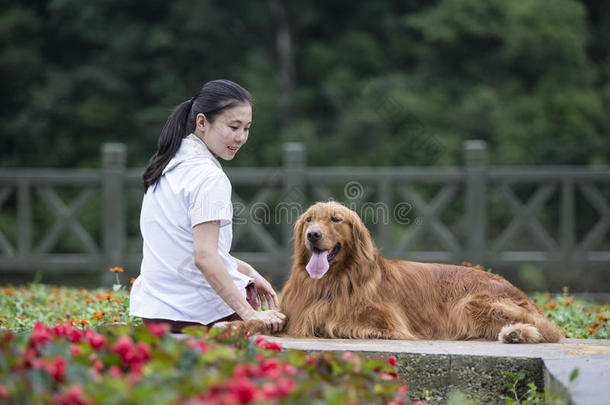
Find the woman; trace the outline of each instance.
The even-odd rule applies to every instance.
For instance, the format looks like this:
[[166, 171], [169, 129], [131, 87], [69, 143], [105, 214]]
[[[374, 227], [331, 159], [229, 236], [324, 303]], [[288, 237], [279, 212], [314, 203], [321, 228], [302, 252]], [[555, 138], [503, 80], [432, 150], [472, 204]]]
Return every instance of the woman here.
[[[130, 315], [142, 317], [144, 323], [157, 322], [169, 322], [172, 332], [179, 332], [183, 327], [193, 325], [212, 325], [218, 321], [262, 319], [271, 331], [278, 331], [283, 325], [286, 316], [270, 308], [278, 306], [277, 298], [272, 286], [250, 265], [229, 255], [232, 237], [232, 219], [231, 186], [217, 159], [232, 160], [247, 140], [252, 120], [252, 98], [248, 91], [237, 84], [226, 79], [207, 82], [194, 97], [178, 105], [168, 119], [159, 137], [157, 152], [152, 156], [143, 176], [145, 190], [139, 226], [143, 237], [143, 258], [140, 275], [133, 284], [130, 300]], [[258, 299], [270, 309], [258, 312]]]

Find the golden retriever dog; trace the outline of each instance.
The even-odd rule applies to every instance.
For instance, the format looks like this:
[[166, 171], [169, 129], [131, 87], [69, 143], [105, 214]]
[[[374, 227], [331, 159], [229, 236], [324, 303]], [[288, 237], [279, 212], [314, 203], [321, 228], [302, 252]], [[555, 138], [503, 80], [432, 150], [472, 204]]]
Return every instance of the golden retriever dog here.
[[[336, 202], [325, 202], [313, 205], [299, 218], [295, 226], [294, 247], [294, 259], [290, 276], [282, 291], [279, 310], [287, 316], [282, 335], [292, 337], [305, 337], [418, 340], [423, 339], [459, 340], [497, 340], [507, 343], [532, 343], [555, 342], [561, 340], [561, 333], [525, 294], [502, 277], [469, 267], [385, 259], [379, 254], [366, 227], [355, 212]], [[263, 321], [249, 321], [244, 323], [224, 325], [252, 333], [265, 333]]]

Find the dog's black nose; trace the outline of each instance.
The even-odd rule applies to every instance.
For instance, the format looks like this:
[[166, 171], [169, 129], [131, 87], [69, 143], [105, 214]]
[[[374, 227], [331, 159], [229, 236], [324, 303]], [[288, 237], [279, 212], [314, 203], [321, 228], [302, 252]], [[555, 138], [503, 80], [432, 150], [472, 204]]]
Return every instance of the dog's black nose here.
[[320, 240], [322, 237], [322, 232], [318, 230], [309, 230], [307, 233], [307, 240], [311, 242], [315, 242]]

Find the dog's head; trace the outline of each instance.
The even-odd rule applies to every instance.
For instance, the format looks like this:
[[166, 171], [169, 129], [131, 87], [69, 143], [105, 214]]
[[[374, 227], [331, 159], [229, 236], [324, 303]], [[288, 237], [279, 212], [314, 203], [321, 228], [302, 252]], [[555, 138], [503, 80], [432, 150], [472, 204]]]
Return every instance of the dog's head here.
[[341, 271], [352, 263], [364, 263], [373, 259], [375, 249], [367, 229], [357, 214], [340, 203], [334, 202], [324, 202], [313, 205], [300, 217], [295, 226], [295, 259], [300, 261], [305, 267], [311, 278], [320, 279], [329, 271]]

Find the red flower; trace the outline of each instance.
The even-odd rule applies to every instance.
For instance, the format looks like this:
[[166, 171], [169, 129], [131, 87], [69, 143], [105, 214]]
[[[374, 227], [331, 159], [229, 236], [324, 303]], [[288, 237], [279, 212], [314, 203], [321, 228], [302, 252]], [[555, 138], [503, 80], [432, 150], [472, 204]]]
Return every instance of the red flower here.
[[41, 346], [48, 342], [52, 341], [52, 338], [48, 330], [42, 322], [37, 322], [34, 327], [31, 334], [30, 339], [30, 344], [32, 347]]
[[271, 342], [267, 341], [261, 336], [257, 336], [256, 341], [255, 339], [255, 344], [260, 347], [267, 350], [278, 351], [279, 353], [282, 349], [282, 348], [281, 344], [275, 342]]
[[59, 405], [89, 405], [94, 403], [87, 401], [82, 398], [83, 392], [82, 386], [78, 385], [74, 385], [69, 387], [66, 393], [57, 393], [55, 397], [55, 403]]
[[156, 322], [148, 325], [148, 329], [150, 333], [159, 338], [167, 334], [169, 330], [168, 325], [165, 323], [156, 323]]
[[255, 385], [251, 383], [249, 379], [245, 378], [238, 378], [231, 381], [227, 384], [227, 388], [230, 393], [242, 404], [247, 404], [253, 401], [255, 397], [257, 390]]
[[139, 356], [140, 361], [144, 362], [150, 359], [150, 350], [149, 345], [143, 342], [139, 342], [136, 346]]
[[61, 357], [55, 357], [50, 362], [46, 364], [45, 369], [57, 382], [61, 382], [65, 376], [67, 362], [65, 358]]
[[14, 338], [14, 333], [12, 330], [8, 330], [2, 334], [2, 338], [0, 342], [3, 345], [7, 343], [10, 343]]
[[389, 358], [388, 356], [388, 360], [389, 364], [393, 366], [394, 368], [396, 365], [396, 358], [394, 356], [390, 356]]

